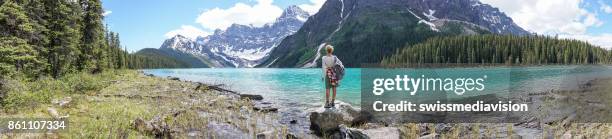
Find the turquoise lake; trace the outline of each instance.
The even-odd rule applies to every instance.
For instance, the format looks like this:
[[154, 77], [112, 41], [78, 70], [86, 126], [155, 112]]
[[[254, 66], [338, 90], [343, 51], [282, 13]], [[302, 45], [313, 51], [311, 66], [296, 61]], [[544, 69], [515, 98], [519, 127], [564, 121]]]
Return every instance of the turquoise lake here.
[[[146, 73], [152, 74], [159, 77], [168, 77], [166, 76], [178, 77], [182, 80], [186, 80], [200, 82], [214, 85], [219, 84], [224, 84], [224, 87], [241, 93], [250, 94], [258, 94], [263, 96], [265, 101], [273, 102], [280, 106], [300, 107], [305, 109], [320, 106], [324, 100], [325, 91], [321, 75], [322, 71], [318, 68], [306, 69], [281, 68], [200, 68], [198, 69], [156, 69], [142, 70]], [[582, 82], [597, 78], [603, 78], [612, 77], [612, 66], [538, 66], [536, 67], [489, 67], [467, 68], [447, 68], [425, 69], [404, 69], [408, 71], [435, 72], [442, 76], [468, 76], [476, 74], [480, 75], [485, 74], [491, 78], [487, 82], [487, 93], [504, 92], [534, 92], [547, 91], [553, 89], [571, 89], [576, 87]], [[366, 69], [355, 68], [349, 68], [338, 89], [337, 100], [343, 101], [359, 107], [361, 88], [361, 72]]]

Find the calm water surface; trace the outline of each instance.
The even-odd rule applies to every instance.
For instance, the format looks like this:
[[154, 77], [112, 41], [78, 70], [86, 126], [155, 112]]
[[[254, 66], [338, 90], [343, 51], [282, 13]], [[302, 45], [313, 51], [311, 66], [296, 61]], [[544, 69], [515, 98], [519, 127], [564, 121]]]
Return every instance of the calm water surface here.
[[[156, 69], [144, 70], [144, 72], [161, 77], [172, 76], [187, 80], [211, 84], [224, 84], [226, 88], [242, 93], [263, 95], [265, 101], [271, 102], [279, 109], [280, 123], [289, 126], [289, 131], [293, 133], [309, 133], [309, 125], [308, 118], [309, 112], [322, 108], [325, 92], [323, 82], [321, 78], [322, 69], [289, 69], [259, 68], [204, 68], [200, 69]], [[580, 84], [595, 78], [612, 78], [612, 66], [541, 66], [539, 67], [497, 67], [475, 68], [448, 68], [426, 69], [407, 69], [396, 74], [411, 74], [431, 73], [438, 77], [448, 77], [452, 78], [488, 76], [485, 91], [479, 94], [492, 93], [504, 93], [513, 92], [523, 93], [575, 88]], [[360, 107], [362, 85], [361, 74], [377, 77], [369, 73], [379, 73], [368, 69], [351, 68], [346, 70], [346, 74], [338, 89], [337, 100], [349, 103], [356, 107]], [[298, 120], [297, 124], [288, 124], [293, 120]], [[392, 76], [397, 73], [385, 74]], [[391, 99], [404, 99], [395, 97]], [[463, 95], [475, 95], [467, 93]]]
[[[156, 69], [144, 70], [145, 73], [153, 74], [157, 76], [164, 77], [169, 76], [178, 77], [184, 80], [196, 81], [211, 84], [224, 84], [229, 89], [248, 94], [258, 94], [264, 96], [264, 100], [276, 103], [281, 106], [302, 107], [312, 107], [321, 105], [325, 92], [323, 83], [321, 77], [322, 69], [265, 68], [201, 68], [197, 69]], [[449, 68], [427, 69], [407, 69], [415, 71], [432, 71], [443, 77], [464, 76], [468, 76], [474, 74], [485, 74], [489, 76], [486, 84], [488, 92], [534, 92], [545, 91], [553, 89], [569, 89], [574, 88], [580, 83], [595, 78], [612, 77], [612, 66], [540, 66], [538, 67], [497, 67], [475, 68]], [[356, 68], [349, 68], [346, 72], [345, 78], [341, 81], [341, 85], [338, 89], [337, 99], [359, 107], [361, 88], [361, 74], [362, 69]]]

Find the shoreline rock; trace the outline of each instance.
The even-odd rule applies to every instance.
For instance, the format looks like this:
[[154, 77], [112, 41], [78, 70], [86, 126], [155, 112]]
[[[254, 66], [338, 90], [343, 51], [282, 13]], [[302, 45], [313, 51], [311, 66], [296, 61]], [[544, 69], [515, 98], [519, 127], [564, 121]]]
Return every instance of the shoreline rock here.
[[263, 100], [263, 97], [261, 95], [245, 94], [241, 94], [239, 95], [241, 99], [257, 100]]
[[332, 138], [337, 137], [342, 138], [346, 137], [363, 138], [370, 138], [361, 132], [351, 128], [346, 128], [348, 127], [344, 125], [358, 126], [366, 123], [371, 120], [371, 115], [367, 113], [354, 108], [350, 104], [339, 102], [336, 107], [332, 108], [320, 108], [309, 114], [310, 125], [309, 129], [317, 136], [332, 135]]
[[176, 77], [167, 76], [169, 77], [166, 77], [170, 80], [173, 80], [180, 81], [180, 78]]

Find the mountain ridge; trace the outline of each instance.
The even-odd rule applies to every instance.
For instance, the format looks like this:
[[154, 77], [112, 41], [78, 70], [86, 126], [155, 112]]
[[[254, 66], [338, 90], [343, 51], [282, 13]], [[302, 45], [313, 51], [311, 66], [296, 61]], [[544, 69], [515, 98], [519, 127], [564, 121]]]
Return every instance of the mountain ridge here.
[[213, 35], [197, 37], [194, 41], [181, 35], [175, 36], [164, 41], [160, 49], [167, 51], [175, 51], [192, 54], [194, 57], [208, 61], [203, 63], [209, 63], [208, 67], [253, 67], [259, 63], [272, 49], [276, 47], [281, 40], [297, 31], [308, 18], [309, 14], [297, 6], [290, 6], [283, 11], [281, 16], [277, 18], [274, 22], [266, 24], [260, 27], [255, 27], [251, 25], [247, 25], [233, 24], [225, 30], [216, 29]]
[[297, 33], [288, 37], [275, 49], [271, 53], [269, 58], [256, 67], [318, 67], [317, 61], [321, 54], [320, 48], [324, 42], [328, 42], [337, 47], [335, 52], [338, 56], [350, 59], [346, 64], [351, 67], [356, 67], [363, 63], [377, 63], [385, 56], [392, 54], [396, 50], [409, 44], [421, 42], [430, 37], [437, 36], [468, 35], [488, 33], [498, 34], [529, 35], [530, 33], [521, 28], [502, 12], [498, 9], [474, 0], [431, 0], [425, 1], [403, 0], [381, 0], [377, 1], [359, 0], [330, 0], [325, 2], [317, 14], [311, 16]]

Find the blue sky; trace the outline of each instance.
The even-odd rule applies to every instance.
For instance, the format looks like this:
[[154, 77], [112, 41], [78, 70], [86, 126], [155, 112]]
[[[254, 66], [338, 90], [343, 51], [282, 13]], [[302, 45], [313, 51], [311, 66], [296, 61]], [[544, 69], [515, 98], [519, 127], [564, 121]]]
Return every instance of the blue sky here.
[[[232, 23], [245, 24], [251, 24], [255, 26], [259, 26], [272, 21], [281, 14], [283, 9], [290, 5], [298, 5], [311, 13], [315, 13], [324, 0], [176, 0], [172, 1], [166, 0], [102, 0], [105, 11], [105, 21], [111, 30], [120, 34], [122, 44], [131, 52], [146, 48], [158, 48], [166, 38], [179, 34], [194, 38], [198, 36], [210, 34], [217, 28], [224, 29]], [[580, 39], [608, 48], [612, 47], [612, 1], [608, 0], [480, 0], [483, 2], [497, 7], [515, 20], [518, 25], [530, 31], [550, 35], [559, 34], [559, 37]]]
[[[249, 0], [159, 0], [102, 0], [104, 8], [106, 12], [105, 21], [111, 30], [119, 33], [122, 44], [131, 52], [139, 50], [143, 48], [158, 48], [166, 38], [166, 34], [174, 30], [178, 30], [185, 26], [194, 27], [208, 33], [214, 32], [214, 29], [207, 29], [195, 21], [204, 12], [215, 8], [226, 9], [233, 7], [239, 2], [248, 5], [256, 5], [259, 1]], [[283, 9], [290, 5], [312, 4], [310, 0], [276, 0], [271, 3]]]

